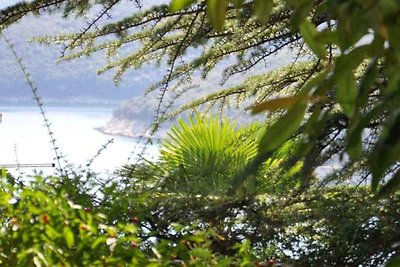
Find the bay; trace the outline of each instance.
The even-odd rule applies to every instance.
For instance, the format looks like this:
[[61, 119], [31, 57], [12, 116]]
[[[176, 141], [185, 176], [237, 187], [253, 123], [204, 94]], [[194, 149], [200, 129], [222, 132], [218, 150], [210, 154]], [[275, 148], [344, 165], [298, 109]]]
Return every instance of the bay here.
[[[111, 136], [100, 133], [94, 128], [104, 125], [112, 116], [113, 107], [91, 106], [60, 106], [45, 106], [46, 115], [51, 123], [50, 127], [55, 136], [55, 143], [69, 164], [76, 166], [85, 166], [89, 160], [95, 157], [90, 169], [96, 172], [111, 172], [128, 162], [128, 158], [133, 155], [130, 162], [135, 162], [138, 153], [142, 151], [143, 146], [138, 139], [116, 136]], [[0, 164], [38, 164], [57, 163], [55, 159], [55, 153], [42, 117], [38, 107], [32, 106], [5, 105], [0, 107], [0, 113], [2, 113], [2, 123], [0, 123]], [[157, 157], [157, 145], [147, 147], [146, 158], [153, 159]], [[47, 168], [34, 168], [47, 174], [51, 174], [54, 170]], [[106, 142], [111, 142], [99, 155], [94, 157]], [[27, 174], [33, 173], [33, 169], [22, 169]]]

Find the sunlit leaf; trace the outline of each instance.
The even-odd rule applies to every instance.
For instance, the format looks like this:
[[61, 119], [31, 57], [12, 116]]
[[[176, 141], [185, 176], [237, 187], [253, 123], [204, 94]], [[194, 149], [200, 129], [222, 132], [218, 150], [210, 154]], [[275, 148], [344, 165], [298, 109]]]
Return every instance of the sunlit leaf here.
[[227, 4], [228, 4], [227, 0], [207, 0], [207, 14], [211, 24], [213, 26], [214, 30], [218, 32], [222, 30], [226, 18]]
[[252, 108], [252, 114], [257, 114], [264, 111], [268, 111], [272, 112], [277, 110], [280, 109], [287, 109], [291, 107], [302, 99], [304, 99], [304, 96], [300, 96], [296, 95], [296, 96], [287, 97], [279, 98], [274, 99], [263, 102], [257, 105]]
[[72, 248], [74, 244], [74, 235], [72, 231], [69, 227], [64, 227], [63, 232], [64, 237], [68, 248]]
[[175, 12], [183, 9], [186, 8], [195, 2], [195, 0], [172, 0], [170, 4], [170, 11]]
[[323, 99], [324, 98], [318, 97], [299, 95], [294, 95], [296, 96], [285, 97], [273, 99], [266, 101], [256, 105], [252, 108], [252, 114], [257, 114], [264, 111], [268, 111], [272, 112], [277, 110], [280, 109], [288, 109], [290, 108], [300, 101], [303, 100], [319, 101]]
[[0, 171], [0, 177], [2, 178], [6, 178], [7, 176], [7, 170], [5, 168], [1, 168]]
[[301, 101], [303, 102], [298, 103], [290, 109], [276, 122], [272, 126], [267, 129], [260, 142], [259, 153], [266, 153], [273, 150], [277, 148], [293, 135], [297, 131], [301, 124], [304, 118], [304, 115], [307, 105], [305, 101]]
[[209, 249], [201, 248], [195, 248], [191, 250], [190, 253], [192, 256], [203, 259], [211, 259], [212, 255], [213, 256]]

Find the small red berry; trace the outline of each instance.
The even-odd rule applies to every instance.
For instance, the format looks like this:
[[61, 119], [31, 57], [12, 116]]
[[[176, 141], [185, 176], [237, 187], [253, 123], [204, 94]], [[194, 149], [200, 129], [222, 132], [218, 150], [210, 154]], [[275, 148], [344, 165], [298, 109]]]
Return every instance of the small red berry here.
[[50, 222], [50, 218], [48, 214], [43, 214], [41, 218], [44, 224], [48, 224]]
[[88, 213], [92, 212], [92, 209], [88, 207], [86, 207], [85, 206], [84, 211]]
[[256, 267], [260, 267], [261, 266], [259, 261], [256, 260], [254, 261], [253, 262]]
[[139, 244], [133, 241], [131, 241], [131, 247], [134, 248], [138, 248], [139, 246]]
[[130, 220], [130, 222], [135, 223], [141, 222], [140, 221], [140, 219], [139, 218], [134, 216], [135, 217], [131, 217]]
[[274, 266], [275, 262], [273, 259], [269, 259], [267, 262], [267, 266]]

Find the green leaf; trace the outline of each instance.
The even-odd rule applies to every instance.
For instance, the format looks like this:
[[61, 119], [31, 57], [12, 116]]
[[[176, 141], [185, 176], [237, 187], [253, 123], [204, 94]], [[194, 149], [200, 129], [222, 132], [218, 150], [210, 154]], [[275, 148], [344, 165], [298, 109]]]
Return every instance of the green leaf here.
[[228, 4], [227, 0], [207, 0], [207, 14], [211, 24], [213, 26], [214, 30], [218, 32], [222, 30], [226, 18], [227, 4]]
[[311, 9], [314, 5], [309, 3], [305, 3], [305, 4], [298, 7], [294, 7], [293, 9], [293, 13], [290, 19], [290, 22], [294, 29], [298, 29], [301, 24], [306, 20], [309, 13]]
[[315, 37], [315, 40], [318, 42], [326, 44], [335, 44], [337, 41], [337, 33], [333, 31], [327, 29], [317, 33]]
[[306, 135], [301, 142], [299, 142], [295, 150], [295, 155], [301, 158], [305, 157], [309, 152], [315, 144], [316, 141], [321, 134], [324, 129], [326, 124], [332, 116], [331, 116], [330, 112], [326, 111], [321, 111], [321, 109], [315, 109], [304, 125], [303, 131]]
[[304, 118], [304, 115], [307, 105], [306, 101], [302, 101], [297, 104], [292, 108], [285, 113], [282, 117], [269, 128], [267, 130], [263, 136], [260, 142], [259, 149], [259, 153], [266, 153], [271, 151], [277, 148], [281, 145], [288, 139], [297, 131], [301, 124]]
[[371, 45], [363, 45], [365, 46], [360, 46], [351, 51], [349, 54], [342, 55], [336, 59], [335, 64], [334, 75], [336, 80], [340, 80], [343, 75], [346, 75], [354, 70], [361, 64], [363, 60], [374, 52]]
[[395, 58], [395, 57], [394, 53], [391, 53], [389, 51], [387, 56], [386, 54], [387, 61], [384, 63], [388, 65], [386, 69], [387, 80], [388, 80], [387, 84], [383, 91], [384, 94], [387, 95], [398, 93], [400, 81], [399, 68], [400, 63]]
[[254, 5], [255, 13], [260, 23], [265, 24], [267, 23], [271, 13], [273, 6], [273, 0], [255, 0]]
[[362, 15], [355, 12], [350, 11], [351, 7], [350, 6], [350, 2], [346, 2], [348, 3], [343, 3], [341, 8], [338, 20], [337, 27], [338, 41], [337, 43], [342, 53], [343, 53], [349, 49], [363, 36], [368, 33], [368, 28], [369, 27], [365, 26], [369, 24], [361, 20], [365, 19], [365, 15]]
[[100, 244], [102, 244], [106, 243], [107, 238], [103, 236], [98, 237], [93, 243], [92, 242], [91, 249], [95, 250]]
[[398, 160], [400, 156], [400, 135], [398, 134], [400, 131], [400, 110], [397, 110], [387, 121], [383, 129], [378, 141], [374, 147], [368, 159], [368, 164], [369, 164], [372, 175], [371, 187], [373, 191], [376, 191], [380, 182], [384, 176], [386, 172], [394, 162]]
[[400, 257], [396, 257], [391, 259], [386, 263], [385, 267], [399, 267], [400, 265]]
[[209, 249], [198, 247], [199, 248], [195, 248], [190, 251], [190, 255], [195, 257], [198, 258], [202, 259], [207, 260], [211, 259], [213, 255], [212, 254]]
[[369, 94], [371, 90], [371, 88], [375, 83], [378, 76], [378, 70], [377, 65], [378, 61], [379, 60], [375, 59], [373, 61], [369, 63], [369, 65], [362, 78], [360, 83], [359, 90], [359, 96], [357, 99], [357, 105], [358, 107], [362, 107], [366, 105], [368, 100]]
[[54, 228], [49, 225], [46, 225], [45, 227], [45, 231], [46, 235], [52, 240], [55, 240], [60, 234], [59, 232], [54, 229]]
[[310, 22], [310, 21], [306, 20], [300, 25], [300, 31], [302, 35], [305, 42], [308, 46], [319, 58], [324, 59], [326, 56], [326, 49], [324, 44], [317, 41], [316, 36], [318, 35], [318, 31], [314, 25]]
[[343, 110], [343, 111], [350, 119], [355, 113], [356, 109], [355, 104], [358, 94], [358, 87], [355, 80], [353, 75], [352, 72], [345, 75], [341, 76], [339, 80], [338, 81], [336, 93], [336, 97]]
[[74, 243], [74, 235], [70, 228], [68, 227], [64, 227], [63, 232], [66, 243], [68, 248], [71, 249], [73, 247]]
[[258, 104], [252, 108], [252, 114], [257, 114], [266, 110], [270, 111], [271, 112], [275, 111], [279, 109], [287, 109], [291, 107], [295, 104], [299, 102], [300, 100], [304, 99], [304, 96], [301, 96], [297, 95], [295, 96], [279, 98], [278, 98], [266, 101], [259, 104]]
[[170, 6], [170, 11], [173, 12], [179, 11], [188, 7], [196, 1], [194, 0], [172, 0]]
[[346, 152], [348, 153], [352, 160], [357, 160], [360, 158], [362, 151], [362, 144], [361, 140], [362, 136], [362, 131], [364, 128], [359, 119], [357, 121], [351, 124], [348, 130], [348, 133], [346, 137], [347, 144], [346, 148]]
[[362, 141], [361, 143], [362, 133], [363, 129], [367, 127], [369, 123], [384, 111], [386, 105], [384, 103], [380, 103], [372, 109], [367, 114], [362, 117], [360, 115], [353, 118], [348, 129], [348, 132], [346, 136], [346, 150], [347, 152], [353, 160], [357, 160], [361, 156], [362, 148]]
[[311, 3], [311, 0], [287, 0], [288, 5], [295, 9], [296, 9], [309, 4]]
[[[321, 72], [316, 75], [305, 84], [301, 89], [298, 95], [307, 95], [307, 98], [310, 98], [309, 94], [310, 95], [316, 94], [321, 87], [321, 86], [325, 85], [326, 80], [325, 79], [329, 72], [329, 70], [328, 70]], [[315, 88], [315, 91], [312, 90]]]
[[229, 2], [232, 2], [234, 4], [235, 8], [239, 9], [242, 8], [244, 0], [232, 0]]
[[389, 181], [384, 185], [380, 188], [376, 196], [378, 199], [386, 197], [400, 189], [400, 171], [397, 171]]
[[7, 170], [5, 168], [1, 168], [0, 171], [0, 177], [3, 178], [7, 178]]

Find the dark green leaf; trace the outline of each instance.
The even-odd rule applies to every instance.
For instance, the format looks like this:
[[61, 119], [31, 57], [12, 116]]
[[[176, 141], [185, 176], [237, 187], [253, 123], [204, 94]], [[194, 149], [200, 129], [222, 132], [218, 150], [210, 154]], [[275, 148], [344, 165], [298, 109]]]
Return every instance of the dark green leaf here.
[[337, 27], [338, 40], [338, 44], [340, 49], [343, 53], [353, 46], [364, 36], [368, 33], [368, 26], [370, 23], [370, 19], [366, 15], [364, 10], [360, 10], [354, 11], [349, 1], [341, 1], [344, 3], [340, 5], [343, 7], [339, 9], [339, 15]]
[[360, 46], [351, 51], [349, 54], [341, 55], [343, 56], [338, 57], [335, 63], [334, 75], [336, 80], [337, 81], [341, 79], [343, 75], [346, 75], [356, 69], [362, 62], [362, 61], [372, 53], [373, 53], [372, 47], [369, 45], [363, 45], [365, 46]]
[[371, 90], [371, 87], [375, 84], [378, 74], [377, 64], [378, 60], [374, 59], [369, 65], [362, 78], [360, 83], [359, 90], [359, 97], [358, 97], [356, 102], [358, 107], [362, 107], [367, 104], [369, 94]]
[[299, 93], [301, 95], [314, 95], [317, 99], [320, 97], [324, 97], [325, 95], [326, 90], [332, 88], [332, 79], [330, 78], [326, 78], [329, 72], [329, 70], [324, 70], [326, 71], [321, 72], [316, 75], [304, 85]]
[[311, 3], [311, 1], [309, 0], [287, 0], [288, 3], [291, 7], [295, 8], [299, 8], [305, 5], [307, 5]]
[[305, 42], [312, 51], [320, 58], [324, 59], [326, 56], [326, 49], [324, 44], [316, 40], [316, 35], [317, 37], [318, 32], [316, 28], [312, 23], [307, 20], [305, 20], [300, 26], [300, 31], [302, 35]]
[[351, 72], [346, 75], [341, 76], [338, 80], [336, 95], [338, 102], [341, 106], [343, 110], [343, 111], [347, 116], [351, 118], [355, 114], [355, 110], [356, 110], [355, 104], [358, 94], [358, 87], [355, 80], [353, 75], [352, 72]]
[[398, 90], [399, 90], [400, 79], [399, 70], [399, 65], [400, 65], [399, 61], [395, 59], [395, 54], [391, 52], [388, 52], [387, 56], [386, 54], [387, 61], [385, 62], [388, 66], [386, 69], [387, 81], [388, 79], [387, 85], [384, 89], [383, 92], [384, 94], [389, 95], [394, 93]]
[[378, 198], [382, 198], [386, 197], [400, 189], [400, 171], [397, 171], [389, 181], [384, 185], [380, 188], [376, 196]]
[[363, 129], [367, 127], [369, 123], [385, 110], [385, 104], [380, 103], [364, 116], [359, 115], [353, 118], [352, 119], [348, 131], [346, 138], [346, 150], [353, 160], [358, 160], [361, 155], [362, 149], [362, 145], [361, 141]]
[[326, 44], [335, 44], [337, 41], [337, 33], [333, 31], [329, 30], [324, 30], [322, 31], [317, 33], [315, 37], [315, 40], [318, 42]]
[[372, 177], [371, 186], [373, 191], [376, 191], [379, 184], [386, 172], [393, 163], [399, 159], [400, 155], [400, 110], [397, 110], [387, 121], [384, 127], [377, 143], [373, 149], [368, 159], [368, 163], [371, 169]]
[[235, 8], [239, 9], [242, 8], [244, 0], [232, 0], [229, 2], [232, 2], [234, 4]]
[[267, 23], [271, 13], [273, 6], [273, 0], [255, 0], [254, 4], [255, 14], [256, 14], [258, 19], [262, 24], [266, 24]]
[[396, 257], [391, 259], [386, 263], [385, 267], [400, 267], [400, 257]]
[[259, 153], [266, 153], [273, 150], [277, 148], [291, 137], [299, 128], [304, 118], [304, 115], [307, 105], [305, 101], [301, 101], [289, 110], [276, 122], [272, 126], [267, 129], [260, 142], [259, 149]]

